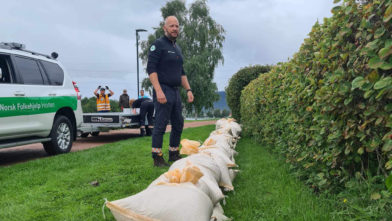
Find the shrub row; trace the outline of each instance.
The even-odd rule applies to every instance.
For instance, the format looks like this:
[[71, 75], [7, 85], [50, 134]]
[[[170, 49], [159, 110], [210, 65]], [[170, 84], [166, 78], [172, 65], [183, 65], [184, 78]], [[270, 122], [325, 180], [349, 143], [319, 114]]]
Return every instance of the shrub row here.
[[352, 178], [365, 179], [370, 176], [387, 176], [392, 168], [392, 80], [391, 76], [392, 64], [392, 4], [391, 0], [365, 1], [345, 0], [342, 4], [332, 9], [333, 17], [324, 20], [323, 24], [316, 23], [299, 50], [289, 62], [279, 64], [268, 73], [262, 75], [244, 88], [241, 98], [241, 119], [246, 133], [256, 136], [262, 141], [273, 145], [275, 151], [282, 153], [309, 185], [316, 190], [338, 190]]
[[260, 74], [268, 72], [272, 69], [270, 66], [255, 65], [253, 66], [249, 66], [241, 69], [235, 74], [231, 78], [228, 85], [225, 89], [226, 95], [226, 100], [228, 105], [232, 112], [232, 117], [239, 121], [241, 120], [240, 111], [240, 104], [239, 106], [240, 100], [241, 92], [247, 84], [253, 80], [257, 78]]

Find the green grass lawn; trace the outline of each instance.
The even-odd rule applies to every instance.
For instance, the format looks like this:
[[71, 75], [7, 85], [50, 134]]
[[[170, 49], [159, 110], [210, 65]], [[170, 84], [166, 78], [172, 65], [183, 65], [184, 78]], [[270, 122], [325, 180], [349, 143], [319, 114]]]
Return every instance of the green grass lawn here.
[[[152, 181], [168, 169], [153, 168], [151, 153], [151, 136], [150, 137], [136, 138], [105, 145], [84, 151], [40, 159], [7, 167], [0, 167], [0, 220], [103, 220], [101, 209], [105, 198], [109, 200], [115, 200], [135, 194], [146, 188]], [[215, 126], [211, 125], [204, 127], [185, 129], [182, 137], [192, 139], [204, 141]], [[164, 138], [164, 156], [167, 160], [168, 133]], [[107, 220], [115, 220], [107, 208], [106, 209]], [[89, 184], [95, 180], [99, 182], [99, 186], [95, 187]]]
[[342, 217], [331, 216], [331, 213], [336, 209], [334, 206], [334, 199], [331, 198], [319, 197], [312, 193], [310, 189], [290, 174], [288, 166], [283, 160], [276, 159], [276, 155], [271, 155], [264, 147], [248, 138], [244, 138], [239, 141], [236, 150], [240, 153], [236, 158], [236, 162], [240, 167], [241, 171], [233, 182], [236, 192], [228, 194], [227, 204], [224, 208], [226, 216], [235, 218], [233, 220], [295, 220], [342, 220]]
[[[101, 146], [89, 150], [36, 160], [7, 167], [0, 167], [0, 220], [103, 220], [102, 207], [105, 197], [109, 200], [115, 200], [135, 194], [146, 188], [152, 181], [168, 169], [153, 168], [150, 150], [150, 137], [131, 139]], [[235, 220], [324, 220], [339, 219], [329, 215], [334, 209], [330, 199], [318, 197], [310, 192], [310, 190], [292, 176], [284, 162], [278, 160], [259, 145], [254, 143], [249, 139], [243, 138], [237, 147], [240, 153], [236, 158], [242, 172], [237, 177], [234, 182], [235, 192], [229, 194], [225, 208], [225, 214]], [[215, 126], [211, 125], [197, 128], [184, 129], [183, 138], [204, 141]], [[168, 133], [164, 138], [164, 153], [167, 160]], [[109, 211], [105, 209], [107, 220], [115, 220]], [[99, 186], [94, 187], [89, 183], [95, 180], [99, 182]]]

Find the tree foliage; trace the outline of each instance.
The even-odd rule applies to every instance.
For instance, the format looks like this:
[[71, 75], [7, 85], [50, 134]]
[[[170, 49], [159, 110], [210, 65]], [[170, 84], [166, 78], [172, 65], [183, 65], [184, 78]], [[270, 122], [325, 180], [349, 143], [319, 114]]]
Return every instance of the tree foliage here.
[[260, 74], [268, 72], [272, 69], [270, 66], [255, 65], [240, 69], [237, 73], [232, 76], [229, 82], [229, 85], [225, 88], [226, 94], [226, 101], [232, 112], [232, 117], [239, 121], [241, 120], [240, 109], [240, 100], [241, 92], [244, 88], [246, 86], [253, 80], [257, 78]]
[[217, 118], [221, 118], [222, 116], [221, 110], [219, 109], [215, 109], [213, 113], [214, 117]]
[[[215, 22], [210, 15], [206, 0], [197, 0], [190, 5], [189, 9], [186, 8], [185, 2], [179, 0], [175, 0], [167, 3], [161, 10], [162, 18], [173, 15], [178, 18], [180, 25], [180, 35], [176, 43], [181, 47], [184, 58], [184, 68], [195, 98], [193, 103], [186, 103], [186, 92], [182, 90], [182, 100], [188, 112], [195, 112], [200, 114], [203, 109], [213, 108], [213, 103], [219, 99], [216, 83], [213, 82], [214, 75], [214, 71], [218, 64], [223, 63], [223, 58], [222, 49], [224, 40], [225, 40], [223, 27]], [[154, 33], [148, 36], [148, 40], [141, 43], [142, 51], [140, 55], [145, 65], [147, 63], [149, 46], [158, 38], [164, 35], [162, 28], [164, 24], [163, 20], [156, 29]]]
[[223, 109], [221, 114], [222, 116], [220, 117], [228, 117], [230, 115], [230, 111], [226, 109]]
[[[247, 132], [256, 136], [268, 143], [272, 144], [277, 152], [282, 153], [298, 172], [301, 177], [316, 190], [335, 189], [343, 188], [351, 178], [363, 179], [375, 176], [385, 177], [392, 170], [392, 75], [392, 2], [386, 0], [357, 2], [353, 0], [345, 0], [342, 4], [332, 9], [333, 17], [324, 20], [323, 24], [316, 23], [300, 49], [289, 62], [279, 64], [269, 73], [262, 75], [247, 86], [241, 94], [241, 118]], [[384, 182], [377, 183], [385, 188]]]
[[144, 78], [141, 85], [142, 89], [146, 90], [144, 91], [147, 92], [152, 96], [153, 94], [153, 89], [151, 81], [150, 82], [149, 78]]

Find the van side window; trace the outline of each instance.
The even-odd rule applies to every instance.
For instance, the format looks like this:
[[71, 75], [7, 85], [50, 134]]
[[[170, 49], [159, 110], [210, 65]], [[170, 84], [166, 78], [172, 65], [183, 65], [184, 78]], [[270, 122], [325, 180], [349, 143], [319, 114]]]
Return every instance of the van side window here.
[[42, 84], [44, 84], [40, 69], [36, 60], [17, 56], [15, 56], [15, 64], [23, 80], [24, 84], [44, 85]]
[[0, 55], [0, 84], [5, 83], [11, 83], [11, 72], [9, 64], [9, 60], [8, 56], [2, 55]]
[[40, 60], [42, 61], [40, 61], [44, 68], [49, 78], [51, 86], [52, 85], [63, 85], [64, 77], [64, 73], [60, 66], [57, 64]]

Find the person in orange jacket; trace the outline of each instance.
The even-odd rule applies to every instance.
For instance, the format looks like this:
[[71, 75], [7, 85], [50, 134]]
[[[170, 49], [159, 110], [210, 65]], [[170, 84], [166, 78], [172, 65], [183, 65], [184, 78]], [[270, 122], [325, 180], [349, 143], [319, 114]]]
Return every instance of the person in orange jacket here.
[[[111, 110], [110, 107], [110, 102], [109, 97], [113, 95], [115, 93], [111, 90], [110, 90], [108, 86], [103, 87], [99, 86], [98, 87], [94, 92], [94, 94], [97, 98], [97, 111], [100, 112], [108, 112]], [[105, 94], [105, 88], [109, 91], [109, 94]], [[98, 95], [98, 90], [100, 90], [100, 92]]]

